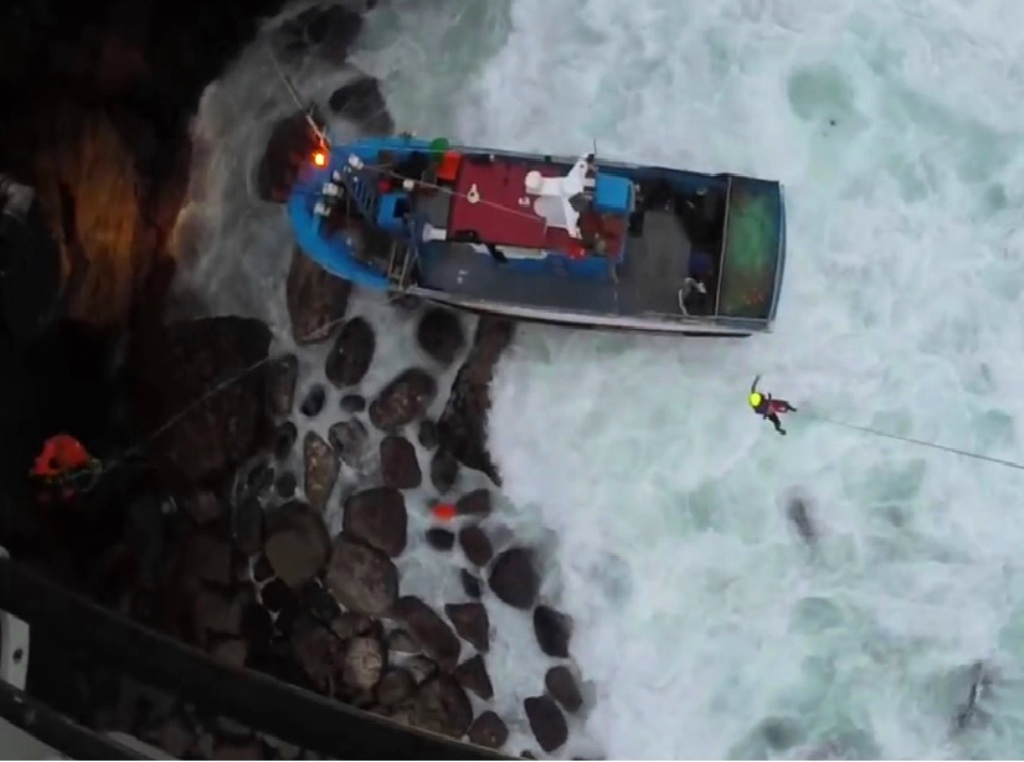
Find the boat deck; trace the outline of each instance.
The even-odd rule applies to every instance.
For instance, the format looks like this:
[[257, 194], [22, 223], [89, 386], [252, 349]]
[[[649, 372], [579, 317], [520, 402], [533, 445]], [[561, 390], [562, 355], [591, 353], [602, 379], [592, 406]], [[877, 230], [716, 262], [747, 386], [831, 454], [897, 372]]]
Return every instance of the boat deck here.
[[[677, 217], [672, 212], [651, 210], [645, 213], [642, 235], [627, 238], [625, 261], [619, 272], [618, 283], [582, 282], [555, 275], [543, 276], [512, 271], [500, 265], [486, 253], [480, 253], [467, 244], [446, 244], [446, 254], [421, 263], [420, 279], [423, 287], [463, 297], [546, 309], [627, 316], [654, 313], [682, 317], [677, 296], [687, 275], [690, 244]], [[448, 197], [443, 193], [418, 200], [417, 211], [425, 215], [431, 223], [440, 227], [447, 218]]]

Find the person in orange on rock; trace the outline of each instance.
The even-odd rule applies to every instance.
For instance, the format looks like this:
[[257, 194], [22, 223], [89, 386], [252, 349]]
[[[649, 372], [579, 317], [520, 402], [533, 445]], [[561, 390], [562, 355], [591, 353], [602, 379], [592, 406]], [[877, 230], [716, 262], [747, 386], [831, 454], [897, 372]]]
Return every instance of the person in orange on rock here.
[[78, 492], [87, 490], [94, 486], [101, 472], [101, 464], [77, 439], [63, 432], [47, 439], [29, 474], [35, 484], [48, 490], [59, 490], [60, 497], [65, 500], [73, 498]]

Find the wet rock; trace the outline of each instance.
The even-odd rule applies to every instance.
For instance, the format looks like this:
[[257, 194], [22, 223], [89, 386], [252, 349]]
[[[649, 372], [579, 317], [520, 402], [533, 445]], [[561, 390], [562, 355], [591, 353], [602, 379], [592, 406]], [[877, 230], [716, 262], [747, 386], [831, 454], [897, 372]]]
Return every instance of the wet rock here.
[[250, 646], [259, 649], [265, 648], [271, 639], [273, 632], [273, 620], [268, 609], [253, 600], [243, 608], [241, 626], [240, 630], [242, 635]]
[[278, 417], [285, 417], [291, 414], [298, 377], [298, 358], [294, 355], [290, 354], [282, 357], [270, 364], [267, 383], [268, 399], [271, 415]]
[[532, 733], [543, 751], [550, 753], [562, 746], [568, 738], [568, 728], [565, 718], [554, 701], [546, 696], [527, 698], [524, 702], [524, 707]]
[[183, 512], [198, 524], [206, 524], [222, 516], [224, 512], [224, 504], [212, 491], [202, 490], [189, 495], [179, 503]]
[[799, 497], [794, 497], [787, 502], [787, 517], [800, 538], [808, 545], [813, 545], [817, 539], [817, 532], [810, 514], [809, 501]]
[[302, 346], [328, 340], [346, 313], [352, 286], [349, 281], [333, 276], [296, 248], [293, 254], [286, 285], [286, 294], [293, 335], [296, 342]]
[[253, 467], [249, 472], [246, 478], [245, 482], [250, 494], [259, 495], [269, 490], [273, 483], [274, 479], [274, 470], [267, 462], [260, 462]]
[[412, 676], [417, 685], [419, 685], [431, 679], [437, 675], [439, 671], [438, 665], [433, 660], [426, 656], [421, 654], [413, 657], [405, 662], [405, 666]]
[[219, 587], [228, 587], [232, 580], [232, 555], [230, 546], [218, 538], [202, 532], [196, 532], [188, 535], [183, 542], [179, 556], [179, 568], [184, 579], [186, 587], [192, 587], [198, 582], [211, 583]]
[[240, 635], [243, 608], [241, 600], [207, 589], [199, 592], [193, 603], [193, 624], [195, 642], [206, 643], [211, 635]]
[[329, 381], [338, 388], [342, 388], [355, 385], [363, 379], [368, 371], [375, 353], [376, 344], [373, 329], [363, 317], [355, 317], [345, 322], [335, 341], [334, 345], [325, 362], [325, 373]]
[[295, 495], [297, 487], [297, 480], [294, 474], [287, 472], [280, 475], [276, 480], [274, 486], [274, 490], [277, 496], [285, 500], [291, 500]]
[[194, 745], [196, 738], [194, 731], [185, 724], [180, 718], [172, 717], [163, 722], [153, 735], [152, 739], [158, 747], [162, 749], [175, 759], [183, 759]]
[[261, 554], [256, 560], [253, 566], [252, 576], [255, 582], [261, 583], [269, 579], [274, 576], [274, 571], [269, 561], [266, 556]]
[[380, 445], [380, 454], [382, 474], [382, 478], [385, 485], [399, 490], [414, 489], [422, 484], [422, 475], [417, 458], [415, 449], [411, 443], [403, 437], [395, 435], [390, 435], [383, 438]]
[[231, 519], [231, 533], [235, 546], [242, 555], [249, 556], [258, 553], [263, 546], [265, 514], [259, 500], [253, 496], [244, 499], [232, 510]]
[[430, 465], [430, 477], [432, 485], [443, 495], [448, 493], [454, 485], [458, 476], [459, 463], [447, 450], [440, 448], [433, 453]]
[[297, 662], [319, 692], [329, 695], [334, 693], [336, 688], [343, 680], [344, 661], [347, 650], [346, 644], [335, 636], [330, 630], [311, 620], [302, 618], [297, 621], [290, 637], [291, 646]]
[[389, 610], [397, 599], [398, 585], [398, 574], [394, 565], [384, 553], [342, 533], [335, 540], [326, 580], [328, 586], [338, 600], [346, 609], [371, 616], [381, 616]]
[[470, 643], [481, 653], [487, 653], [489, 645], [490, 624], [486, 608], [478, 602], [457, 604], [445, 604], [445, 613], [454, 626], [458, 635]]
[[283, 23], [273, 34], [272, 43], [282, 56], [307, 54], [311, 49], [317, 56], [339, 65], [345, 63], [350, 49], [358, 38], [363, 26], [362, 11], [373, 6], [372, 2], [360, 7], [351, 3], [344, 5], [327, 4], [310, 7]]
[[329, 623], [341, 613], [339, 605], [330, 592], [320, 584], [319, 580], [312, 580], [303, 587], [301, 598], [302, 607], [316, 620]]
[[334, 450], [345, 464], [354, 469], [360, 470], [364, 463], [368, 451], [369, 434], [364, 424], [357, 419], [352, 419], [332, 425], [328, 432], [328, 438]]
[[417, 692], [411, 699], [396, 706], [392, 714], [394, 720], [425, 730], [439, 733], [455, 738], [462, 738], [472, 719], [472, 708], [468, 698], [456, 681], [447, 675], [441, 674], [423, 683]]
[[349, 394], [342, 397], [339, 404], [341, 410], [351, 414], [361, 412], [365, 410], [367, 405], [366, 400], [363, 396], [356, 394]]
[[275, 431], [274, 440], [274, 455], [277, 460], [282, 461], [288, 458], [297, 439], [298, 431], [294, 423], [287, 421], [278, 426]]
[[441, 528], [431, 528], [424, 534], [429, 545], [434, 548], [441, 551], [448, 551], [454, 546], [455, 536], [452, 532]]
[[534, 604], [540, 588], [540, 577], [534, 566], [533, 555], [530, 551], [522, 548], [511, 548], [498, 555], [491, 569], [489, 580], [490, 587], [499, 599], [512, 607], [524, 610], [530, 609]]
[[230, 638], [221, 641], [211, 649], [211, 655], [217, 660], [231, 667], [240, 668], [244, 667], [248, 654], [248, 647], [245, 641], [237, 638]]
[[461, 322], [454, 312], [441, 308], [430, 308], [424, 314], [419, 323], [416, 336], [420, 347], [433, 359], [446, 366], [451, 364], [465, 344], [465, 336]]
[[378, 703], [385, 707], [392, 707], [410, 698], [416, 690], [416, 683], [409, 671], [399, 668], [394, 668], [387, 671], [378, 683], [376, 693]]
[[364, 691], [372, 690], [380, 680], [384, 662], [384, 653], [382, 645], [375, 637], [357, 637], [350, 641], [344, 657], [343, 670], [343, 679], [347, 685], [357, 690]]
[[471, 491], [460, 497], [456, 503], [456, 507], [459, 515], [465, 515], [488, 516], [492, 511], [492, 499], [491, 492], [484, 488]]
[[496, 364], [513, 338], [514, 328], [512, 322], [486, 317], [479, 320], [472, 346], [452, 386], [452, 391], [440, 420], [441, 446], [451, 452], [457, 460], [468, 467], [484, 472], [495, 484], [500, 486], [500, 477], [486, 448], [487, 421], [491, 403], [489, 387]]
[[340, 466], [338, 457], [330, 445], [313, 431], [307, 433], [303, 443], [304, 471], [304, 488], [307, 500], [312, 508], [317, 511], [323, 511], [337, 480]]
[[309, 125], [304, 109], [283, 119], [275, 124], [257, 170], [257, 194], [262, 200], [282, 203], [286, 202], [301, 168], [309, 163], [309, 158], [319, 145], [318, 138]]
[[436, 449], [439, 443], [440, 436], [438, 427], [436, 422], [428, 419], [425, 419], [420, 422], [418, 430], [418, 442], [428, 451]]
[[493, 688], [484, 659], [479, 653], [457, 666], [453, 672], [453, 676], [463, 688], [474, 693], [484, 700], [490, 700], [494, 696]]
[[330, 626], [335, 635], [341, 639], [346, 641], [354, 637], [374, 634], [376, 627], [376, 621], [363, 614], [348, 611], [342, 613], [331, 621]]
[[299, 588], [313, 578], [326, 563], [330, 549], [330, 540], [323, 522], [318, 512], [306, 505], [294, 503], [283, 508], [273, 516], [265, 545], [265, 555], [278, 576], [292, 588]]
[[[242, 373], [267, 357], [271, 336], [269, 330], [261, 321], [230, 317], [178, 322], [141, 335], [132, 346], [129, 364], [137, 422], [142, 430], [155, 430], [174, 418], [176, 422], [160, 435], [158, 445], [148, 448], [149, 463], [154, 467], [168, 490], [183, 493], [198, 485], [212, 483], [226, 477], [255, 454], [269, 422], [266, 418], [264, 372]], [[228, 378], [237, 379], [214, 394], [210, 393]]]
[[364, 76], [335, 90], [328, 99], [328, 106], [334, 112], [356, 123], [365, 134], [389, 135], [393, 133], [394, 123], [388, 110], [378, 82], [374, 77]]
[[468, 735], [470, 742], [482, 747], [497, 750], [501, 748], [508, 740], [509, 732], [505, 723], [495, 712], [488, 710], [478, 716], [471, 725], [468, 731]]
[[556, 701], [568, 712], [575, 712], [583, 705], [583, 699], [575, 679], [568, 668], [560, 665], [548, 670], [545, 676], [545, 685], [547, 690]]
[[308, 391], [300, 407], [300, 412], [308, 418], [314, 418], [322, 412], [326, 401], [326, 392], [323, 386], [319, 384], [314, 384]]
[[388, 649], [396, 653], [409, 654], [419, 653], [422, 649], [412, 636], [400, 629], [396, 629], [388, 637]]
[[279, 613], [287, 609], [294, 609], [298, 607], [294, 592], [285, 581], [279, 578], [274, 578], [263, 587], [260, 592], [260, 597], [263, 604], [270, 612]]
[[568, 658], [572, 629], [572, 618], [544, 605], [540, 605], [533, 611], [533, 622], [536, 639], [542, 651], [549, 656], [557, 658]]
[[391, 487], [379, 487], [355, 493], [346, 500], [344, 508], [343, 531], [392, 557], [400, 555], [407, 545], [407, 512], [403, 496], [399, 491]]
[[422, 416], [436, 397], [438, 391], [436, 382], [430, 374], [420, 368], [410, 368], [401, 373], [385, 386], [369, 406], [369, 417], [372, 424], [381, 431], [391, 431], [411, 423]]
[[463, 569], [460, 572], [460, 578], [464, 591], [468, 597], [478, 599], [481, 597], [482, 593], [481, 581], [467, 570]]
[[426, 603], [414, 596], [404, 596], [395, 603], [392, 614], [402, 622], [407, 629], [423, 647], [424, 651], [436, 661], [445, 671], [451, 671], [457, 664], [461, 648], [459, 641], [451, 629]]
[[492, 544], [487, 536], [479, 526], [473, 525], [463, 528], [459, 533], [459, 542], [468, 560], [476, 566], [483, 567], [489, 563], [493, 556]]

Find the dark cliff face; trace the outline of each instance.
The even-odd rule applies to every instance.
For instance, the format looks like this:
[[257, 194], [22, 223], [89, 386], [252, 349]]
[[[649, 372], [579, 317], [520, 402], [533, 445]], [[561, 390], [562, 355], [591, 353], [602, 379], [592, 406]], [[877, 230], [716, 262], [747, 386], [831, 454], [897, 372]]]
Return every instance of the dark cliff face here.
[[10, 227], [0, 239], [0, 520], [0, 544], [14, 503], [24, 494], [26, 470], [44, 438], [63, 430], [100, 449], [124, 444], [130, 433], [113, 429], [112, 412], [120, 391], [112, 372], [125, 331], [158, 321], [164, 293], [175, 268], [165, 249], [186, 187], [190, 155], [188, 128], [205, 85], [215, 79], [253, 37], [259, 22], [280, 10], [282, 0], [252, 0], [242, 3], [171, 2], [167, 0], [101, 0], [83, 3], [66, 0], [14, 0], [0, 6], [0, 102], [5, 121], [0, 132], [0, 173], [34, 189], [37, 199], [28, 222]]

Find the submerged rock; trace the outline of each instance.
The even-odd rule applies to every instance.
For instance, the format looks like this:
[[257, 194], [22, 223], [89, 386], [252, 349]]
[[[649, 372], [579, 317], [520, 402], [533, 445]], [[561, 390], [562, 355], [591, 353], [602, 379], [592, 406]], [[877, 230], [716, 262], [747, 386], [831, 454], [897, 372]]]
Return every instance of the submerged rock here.
[[430, 479], [433, 486], [440, 494], [445, 495], [453, 488], [458, 477], [459, 463], [447, 450], [440, 448], [433, 453], [430, 465]]
[[492, 496], [490, 490], [484, 488], [480, 488], [467, 493], [459, 498], [456, 503], [457, 511], [459, 515], [464, 515], [487, 516], [492, 512]]
[[323, 386], [319, 384], [314, 384], [308, 391], [300, 407], [300, 411], [306, 418], [313, 418], [319, 415], [323, 410], [326, 400], [326, 392]]
[[429, 545], [434, 548], [441, 551], [446, 551], [451, 550], [455, 542], [455, 535], [451, 532], [442, 528], [431, 528], [425, 533], [425, 537]]
[[349, 394], [342, 397], [339, 404], [341, 410], [350, 414], [365, 411], [367, 404], [366, 400], [363, 396], [356, 394]]
[[350, 120], [359, 126], [364, 134], [391, 135], [394, 130], [394, 123], [388, 109], [377, 79], [369, 76], [363, 76], [335, 90], [328, 99], [328, 106], [333, 112]]
[[493, 557], [493, 547], [488, 537], [479, 526], [473, 525], [460, 530], [458, 538], [464, 553], [469, 561], [478, 567], [485, 567]]
[[366, 458], [369, 442], [369, 433], [366, 427], [360, 420], [355, 418], [332, 425], [328, 432], [328, 438], [331, 445], [342, 461], [351, 468], [361, 472]]

